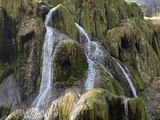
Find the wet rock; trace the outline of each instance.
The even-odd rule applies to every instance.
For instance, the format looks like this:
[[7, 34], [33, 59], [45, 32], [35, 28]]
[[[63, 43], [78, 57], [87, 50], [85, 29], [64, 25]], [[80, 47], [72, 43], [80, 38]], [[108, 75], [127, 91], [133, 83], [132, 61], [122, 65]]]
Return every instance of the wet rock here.
[[55, 66], [55, 70], [54, 70], [57, 83], [58, 82], [62, 82], [66, 84], [62, 86], [64, 86], [68, 87], [74, 85], [74, 83], [78, 80], [79, 80], [85, 76], [85, 71], [86, 73], [87, 67], [88, 67], [86, 58], [85, 54], [83, 50], [79, 44], [79, 43], [73, 40], [67, 36], [64, 35], [59, 33], [60, 34], [54, 33], [56, 34], [60, 37], [55, 38], [57, 41], [59, 38], [59, 42], [56, 47], [53, 55], [55, 62], [54, 60]]
[[51, 106], [48, 108], [47, 115], [49, 119], [50, 120], [55, 120], [66, 119], [66, 120], [70, 118], [70, 114], [74, 106], [78, 100], [80, 96], [80, 92], [79, 89], [73, 88], [69, 89], [68, 89], [63, 92], [61, 96], [60, 94], [60, 97], [52, 102]]

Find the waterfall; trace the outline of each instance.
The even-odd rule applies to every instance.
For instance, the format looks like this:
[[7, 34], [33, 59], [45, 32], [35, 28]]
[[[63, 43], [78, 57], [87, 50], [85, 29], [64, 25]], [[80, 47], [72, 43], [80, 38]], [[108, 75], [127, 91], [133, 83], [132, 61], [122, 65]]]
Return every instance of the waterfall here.
[[79, 31], [80, 35], [80, 43], [83, 47], [84, 46], [85, 51], [88, 64], [88, 68], [87, 79], [85, 84], [85, 88], [86, 90], [90, 90], [94, 89], [94, 83], [96, 79], [100, 79], [98, 78], [100, 73], [100, 72], [97, 67], [99, 66], [112, 77], [113, 77], [109, 71], [107, 70], [106, 69], [103, 63], [105, 60], [105, 55], [103, 51], [101, 50], [100, 46], [97, 42], [93, 41], [91, 41], [84, 29], [76, 23], [75, 23]]
[[130, 119], [128, 117], [128, 99], [124, 98], [123, 102], [124, 104], [124, 105], [125, 116], [126, 120]]
[[134, 97], [137, 98], [138, 97], [136, 93], [136, 90], [132, 82], [132, 81], [128, 75], [120, 64], [113, 58], [113, 59], [117, 64], [120, 68], [125, 76], [130, 86]]
[[91, 57], [93, 53], [91, 50], [91, 43], [90, 39], [87, 34], [82, 27], [81, 27], [76, 23], [75, 23], [79, 30], [80, 34], [80, 43], [82, 44], [84, 43], [86, 47], [85, 48], [86, 56], [88, 64], [88, 68], [87, 79], [85, 85], [85, 89], [88, 90], [92, 90], [94, 87], [94, 83], [97, 72], [95, 68], [96, 66], [95, 67], [95, 63], [91, 58]]
[[[94, 41], [91, 41], [87, 34], [81, 26], [80, 26], [76, 23], [75, 23], [79, 30], [80, 36], [80, 41], [81, 45], [86, 46], [84, 47], [85, 51], [88, 64], [88, 68], [87, 79], [85, 84], [85, 88], [86, 90], [90, 90], [94, 89], [94, 83], [96, 79], [97, 75], [99, 71], [97, 71], [96, 67], [99, 66], [112, 78], [114, 78], [110, 72], [106, 69], [103, 63], [104, 59], [105, 59], [104, 56], [105, 56], [98, 43]], [[138, 97], [136, 93], [136, 90], [131, 80], [128, 75], [120, 64], [113, 58], [114, 60], [120, 68], [125, 76], [130, 86], [133, 93], [134, 98], [135, 97]], [[124, 107], [126, 120], [128, 120], [128, 100], [125, 98], [123, 102], [124, 103]]]
[[[132, 81], [128, 75], [120, 64], [112, 57], [113, 59], [120, 68], [125, 76], [130, 86], [134, 97], [137, 98], [138, 97], [136, 93], [136, 90], [132, 82]], [[125, 97], [123, 102], [124, 104], [125, 116], [126, 120], [130, 119], [128, 117], [128, 101]]]
[[54, 30], [51, 26], [52, 22], [52, 14], [54, 10], [55, 9], [51, 9], [47, 15], [46, 16], [45, 24], [46, 30], [45, 38], [43, 46], [43, 58], [42, 75], [41, 83], [40, 87], [39, 94], [35, 100], [33, 102], [31, 106], [32, 108], [25, 114], [24, 119], [31, 119], [39, 117], [39, 115], [45, 116], [44, 117], [46, 120], [47, 118], [47, 117], [45, 113], [49, 103], [50, 99], [54, 97], [53, 95], [54, 91], [53, 91], [54, 89], [51, 85], [53, 81], [53, 55], [52, 57], [54, 42], [54, 38], [53, 33], [54, 35]]

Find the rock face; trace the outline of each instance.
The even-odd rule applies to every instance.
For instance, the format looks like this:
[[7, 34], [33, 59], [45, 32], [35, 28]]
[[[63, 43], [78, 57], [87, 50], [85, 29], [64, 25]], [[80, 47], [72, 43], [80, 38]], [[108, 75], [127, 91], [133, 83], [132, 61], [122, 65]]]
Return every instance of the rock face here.
[[[107, 91], [103, 89], [97, 89], [84, 93], [86, 94], [80, 95], [80, 94], [77, 89], [73, 89], [66, 90], [64, 94], [59, 97], [60, 98], [53, 101], [51, 106], [48, 111], [49, 120], [50, 119], [57, 120], [61, 119], [68, 120], [81, 120], [81, 119], [85, 120], [89, 120], [93, 119], [98, 120], [96, 119], [105, 120], [113, 119], [116, 120], [125, 120], [125, 114], [123, 101], [124, 99], [120, 97], [112, 95]], [[146, 120], [147, 118], [146, 112], [142, 109], [144, 109], [144, 103], [142, 99], [138, 98], [131, 98], [133, 99], [129, 99], [129, 111], [128, 109], [129, 115], [129, 119], [134, 120]]]
[[55, 51], [55, 59], [54, 63], [56, 63], [55, 68], [55, 73], [56, 81], [61, 83], [62, 82], [66, 82], [68, 79], [68, 81], [65, 86], [72, 86], [76, 80], [76, 79], [78, 80], [84, 77], [85, 76], [84, 74], [87, 69], [88, 66], [85, 54], [84, 53], [84, 52], [80, 46], [79, 43], [66, 37], [61, 36], [62, 40], [58, 45], [57, 49]]
[[0, 99], [1, 97], [0, 102], [0, 117], [6, 116], [9, 115], [10, 112], [16, 110], [16, 109], [21, 102], [22, 102], [20, 90], [18, 86], [17, 85], [15, 77], [12, 73], [11, 75], [10, 75], [5, 79], [3, 81], [0, 86]]
[[[0, 0], [0, 118], [10, 120], [12, 119], [19, 120], [23, 119], [26, 110], [31, 105], [39, 90], [41, 80], [42, 62], [42, 47], [44, 42], [45, 28], [44, 23], [45, 17], [51, 7], [56, 6], [53, 13], [51, 26], [53, 27], [55, 31], [53, 36], [55, 41], [52, 57], [54, 57], [54, 71], [54, 81], [51, 86], [54, 86], [57, 92], [57, 96], [51, 103], [47, 109], [45, 116], [41, 113], [38, 119], [43, 119], [47, 116], [49, 120], [127, 120], [148, 120], [148, 116], [145, 109], [146, 105], [150, 120], [151, 119], [159, 119], [160, 108], [158, 107], [159, 101], [159, 90], [160, 62], [160, 38], [159, 34], [160, 30], [160, 26], [151, 23], [143, 19], [143, 13], [140, 7], [135, 3], [128, 3], [123, 0], [78, 0], [80, 1], [62, 0], [59, 1], [55, 0], [46, 0], [42, 1], [36, 0]], [[89, 66], [85, 50], [79, 38], [83, 38], [85, 41], [85, 37], [80, 34], [75, 24], [76, 22], [85, 29], [92, 41], [97, 42], [104, 53], [103, 66], [100, 65], [95, 68], [99, 70], [98, 78], [95, 82], [95, 89], [87, 91], [83, 88], [87, 78], [87, 70]], [[123, 71], [125, 71], [135, 87], [139, 98], [134, 98], [131, 88]], [[91, 50], [96, 49], [92, 46]], [[122, 66], [123, 70], [118, 66]], [[149, 104], [152, 100], [153, 104]]]

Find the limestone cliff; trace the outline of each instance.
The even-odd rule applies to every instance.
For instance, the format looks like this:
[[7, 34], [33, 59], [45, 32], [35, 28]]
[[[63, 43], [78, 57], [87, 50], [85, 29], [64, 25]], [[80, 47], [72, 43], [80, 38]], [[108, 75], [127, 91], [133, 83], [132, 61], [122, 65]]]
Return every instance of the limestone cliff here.
[[[22, 120], [26, 111], [30, 106], [37, 95], [40, 87], [42, 66], [42, 47], [44, 42], [45, 28], [44, 22], [46, 15], [53, 6], [57, 6], [52, 17], [52, 22], [51, 26], [55, 29], [54, 37], [56, 41], [55, 51], [53, 53], [55, 70], [53, 71], [55, 80], [51, 86], [55, 86], [56, 92], [56, 99], [51, 101], [46, 113], [49, 120], [127, 120], [148, 120], [148, 116], [151, 119], [159, 119], [160, 110], [158, 105], [159, 100], [149, 93], [156, 93], [157, 97], [159, 97], [159, 89], [158, 84], [160, 73], [160, 38], [159, 34], [160, 30], [160, 25], [155, 25], [143, 19], [143, 13], [140, 7], [135, 3], [128, 3], [123, 0], [58, 0], [46, 0], [42, 1], [38, 0], [0, 0], [0, 100], [0, 118], [9, 120], [13, 119], [18, 120]], [[100, 65], [96, 68], [99, 72], [99, 78], [95, 83], [95, 89], [89, 91], [85, 91], [84, 86], [86, 80], [88, 64], [85, 51], [83, 47], [81, 47], [80, 34], [75, 24], [76, 22], [85, 29], [91, 39], [92, 40], [97, 42], [102, 50], [105, 54], [102, 60], [104, 68], [101, 68]], [[125, 76], [123, 71], [116, 62], [116, 61], [122, 66], [132, 81], [136, 89], [139, 98], [135, 98]], [[128, 100], [128, 113], [126, 113], [125, 104], [124, 100]], [[38, 119], [44, 119], [43, 115], [37, 112]], [[150, 104], [152, 98], [154, 99], [154, 103]], [[155, 88], [151, 92], [150, 88]], [[5, 96], [9, 94], [9, 99]], [[148, 110], [149, 115], [146, 114]], [[145, 109], [147, 105], [147, 110]]]

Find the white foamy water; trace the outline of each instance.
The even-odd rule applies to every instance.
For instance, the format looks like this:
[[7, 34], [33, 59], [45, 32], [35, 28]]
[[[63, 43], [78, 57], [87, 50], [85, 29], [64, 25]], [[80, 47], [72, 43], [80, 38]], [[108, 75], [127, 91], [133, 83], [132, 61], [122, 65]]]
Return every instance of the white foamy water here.
[[124, 98], [123, 102], [124, 104], [125, 117], [126, 120], [130, 120], [128, 118], [128, 99]]
[[99, 78], [100, 71], [96, 68], [98, 68], [98, 66], [103, 67], [101, 68], [105, 70], [105, 72], [106, 72], [111, 76], [113, 77], [105, 68], [103, 64], [104, 60], [105, 60], [105, 56], [98, 43], [94, 41], [91, 41], [84, 29], [76, 23], [75, 23], [78, 29], [79, 29], [80, 37], [80, 41], [81, 45], [82, 45], [86, 46], [84, 47], [86, 54], [86, 56], [88, 64], [88, 68], [87, 79], [85, 85], [85, 90], [90, 90], [94, 89], [94, 83], [96, 79], [100, 79]]
[[96, 72], [95, 67], [94, 69], [95, 64], [93, 60], [92, 61], [91, 56], [93, 53], [91, 51], [91, 45], [90, 47], [91, 42], [90, 39], [87, 34], [81, 26], [80, 26], [76, 23], [75, 23], [79, 30], [80, 34], [80, 40], [81, 44], [85, 44], [86, 47], [85, 48], [86, 56], [88, 64], [88, 68], [87, 79], [85, 85], [85, 89], [88, 90], [92, 90], [94, 88], [94, 84]]
[[27, 120], [33, 119], [37, 119], [42, 116], [43, 116], [45, 120], [47, 120], [48, 119], [46, 114], [45, 113], [48, 106], [49, 101], [53, 96], [53, 87], [52, 89], [51, 85], [53, 81], [53, 59], [52, 55], [53, 51], [54, 39], [53, 33], [54, 35], [54, 30], [51, 26], [52, 22], [52, 14], [54, 10], [55, 9], [51, 9], [47, 15], [46, 16], [45, 24], [46, 30], [45, 38], [43, 46], [43, 57], [42, 74], [41, 84], [40, 87], [39, 94], [35, 100], [33, 102], [31, 106], [32, 108], [27, 111], [24, 117], [24, 119], [29, 119]]
[[132, 81], [128, 75], [120, 64], [113, 58], [113, 59], [117, 64], [120, 68], [125, 76], [130, 86], [134, 97], [137, 98], [138, 97], [136, 93], [136, 90], [132, 82]]

